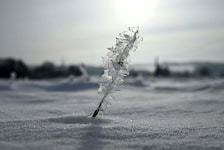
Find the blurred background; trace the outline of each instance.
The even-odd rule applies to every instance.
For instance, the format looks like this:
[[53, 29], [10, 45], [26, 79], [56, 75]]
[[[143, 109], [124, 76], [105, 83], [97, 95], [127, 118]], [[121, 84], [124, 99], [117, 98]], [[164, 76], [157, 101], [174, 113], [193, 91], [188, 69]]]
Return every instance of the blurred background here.
[[136, 76], [140, 75], [145, 76], [184, 77], [224, 77], [224, 26], [224, 1], [220, 0], [156, 0], [91, 0], [37, 0], [0, 0], [0, 78], [30, 78], [34, 79], [66, 77], [71, 75], [74, 76], [80, 76], [84, 74], [99, 75], [103, 72], [101, 57], [105, 56], [107, 52], [107, 48], [115, 45], [115, 37], [121, 32], [132, 26], [139, 26], [140, 30], [140, 34], [144, 39], [135, 53], [131, 53], [132, 69], [129, 76]]

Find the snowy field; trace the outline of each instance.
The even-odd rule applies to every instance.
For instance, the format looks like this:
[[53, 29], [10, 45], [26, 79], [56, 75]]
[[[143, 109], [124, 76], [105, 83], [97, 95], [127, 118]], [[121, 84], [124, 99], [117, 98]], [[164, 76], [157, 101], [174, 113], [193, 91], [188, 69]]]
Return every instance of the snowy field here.
[[95, 109], [99, 101], [99, 96], [97, 95], [98, 81], [94, 80], [87, 82], [69, 81], [65, 79], [61, 80], [25, 81], [18, 81], [0, 80], [0, 150], [11, 149], [19, 150], [25, 149], [40, 150], [50, 149], [57, 150], [61, 149], [72, 150], [97, 150], [104, 149], [108, 150], [121, 149], [165, 149], [180, 150], [187, 149], [191, 150], [206, 149], [218, 150], [224, 149], [224, 79], [152, 79], [144, 81], [144, 83], [129, 80], [121, 86], [121, 91], [117, 92], [113, 94], [115, 98], [105, 112], [100, 112], [99, 116], [95, 119], [88, 117]]

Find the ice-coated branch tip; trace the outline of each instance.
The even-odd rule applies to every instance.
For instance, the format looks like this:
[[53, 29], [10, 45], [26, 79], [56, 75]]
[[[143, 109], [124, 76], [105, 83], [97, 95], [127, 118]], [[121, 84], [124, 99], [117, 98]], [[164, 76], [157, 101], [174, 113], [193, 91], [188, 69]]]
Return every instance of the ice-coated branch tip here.
[[119, 85], [123, 82], [123, 78], [129, 74], [129, 64], [128, 60], [130, 51], [135, 51], [139, 42], [142, 41], [143, 38], [138, 35], [139, 33], [139, 27], [129, 27], [128, 30], [123, 32], [118, 35], [120, 36], [116, 38], [116, 44], [110, 48], [108, 48], [109, 52], [107, 53], [106, 57], [103, 58], [104, 68], [104, 72], [102, 76], [103, 80], [104, 78], [104, 82], [100, 84], [100, 88], [99, 86], [98, 92], [102, 97], [96, 109], [92, 115], [93, 119], [97, 116], [99, 112], [103, 110], [103, 108], [101, 108], [106, 106], [106, 102], [110, 99], [112, 99], [110, 93], [119, 89]]

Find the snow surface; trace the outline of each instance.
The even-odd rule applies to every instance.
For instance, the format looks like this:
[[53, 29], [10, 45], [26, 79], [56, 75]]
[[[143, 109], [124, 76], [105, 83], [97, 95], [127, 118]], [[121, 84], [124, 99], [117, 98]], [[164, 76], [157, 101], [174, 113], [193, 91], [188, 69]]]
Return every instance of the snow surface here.
[[117, 92], [113, 94], [115, 99], [105, 112], [100, 112], [98, 118], [94, 119], [88, 117], [95, 109], [100, 98], [97, 94], [98, 85], [98, 81], [94, 80], [86, 82], [82, 81], [70, 81], [65, 79], [61, 80], [24, 81], [18, 81], [0, 80], [0, 150], [11, 149], [33, 149], [56, 149], [76, 150], [125, 149], [178, 149], [224, 149], [224, 79], [155, 79], [145, 80], [145, 82], [128, 80], [125, 84], [121, 86], [121, 91]]

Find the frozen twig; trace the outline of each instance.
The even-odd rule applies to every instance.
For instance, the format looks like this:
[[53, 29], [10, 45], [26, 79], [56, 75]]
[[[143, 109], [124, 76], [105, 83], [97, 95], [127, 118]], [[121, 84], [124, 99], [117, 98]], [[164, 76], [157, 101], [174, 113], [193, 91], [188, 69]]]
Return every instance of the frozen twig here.
[[140, 41], [142, 41], [142, 37], [138, 36], [139, 31], [139, 27], [129, 27], [129, 29], [128, 30], [124, 32], [119, 34], [119, 37], [116, 38], [116, 44], [114, 47], [108, 48], [109, 52], [108, 52], [106, 57], [104, 59], [103, 57], [104, 63], [104, 72], [102, 76], [104, 80], [104, 82], [100, 84], [100, 86], [98, 90], [98, 93], [103, 96], [102, 97], [100, 101], [98, 106], [92, 115], [93, 119], [97, 116], [99, 112], [103, 110], [102, 107], [107, 103], [109, 99], [112, 99], [110, 93], [119, 89], [119, 85], [123, 82], [123, 78], [129, 74], [129, 66], [128, 59], [130, 50], [135, 51], [137, 48], [137, 46]]

